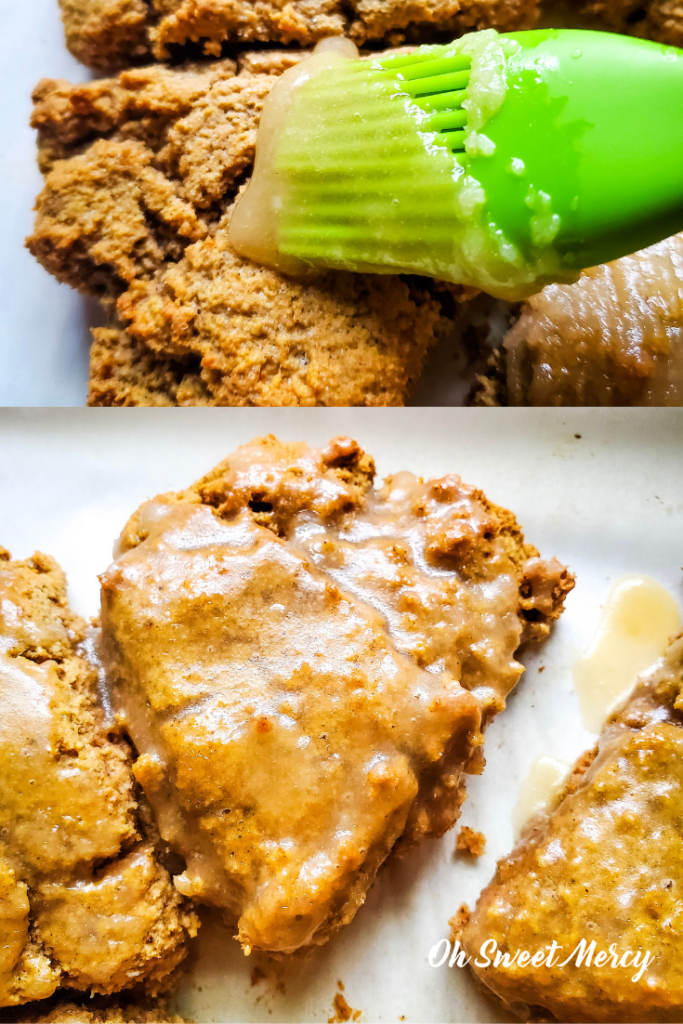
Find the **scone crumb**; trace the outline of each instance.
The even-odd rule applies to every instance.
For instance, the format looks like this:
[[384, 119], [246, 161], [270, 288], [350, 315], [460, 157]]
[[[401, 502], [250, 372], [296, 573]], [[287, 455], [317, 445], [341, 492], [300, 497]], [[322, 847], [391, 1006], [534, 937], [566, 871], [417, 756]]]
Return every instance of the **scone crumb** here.
[[333, 1006], [336, 1014], [332, 1017], [328, 1018], [328, 1024], [342, 1024], [347, 1021], [351, 1020], [356, 1021], [360, 1019], [362, 1011], [353, 1009], [342, 994], [338, 991], [333, 1000]]
[[463, 903], [453, 917], [449, 919], [449, 924], [451, 931], [451, 940], [453, 944], [462, 939], [462, 934], [469, 923], [471, 914], [470, 909], [467, 903]]
[[456, 852], [463, 852], [473, 857], [479, 857], [484, 853], [486, 844], [486, 838], [484, 834], [467, 826], [462, 826], [458, 834], [456, 844]]

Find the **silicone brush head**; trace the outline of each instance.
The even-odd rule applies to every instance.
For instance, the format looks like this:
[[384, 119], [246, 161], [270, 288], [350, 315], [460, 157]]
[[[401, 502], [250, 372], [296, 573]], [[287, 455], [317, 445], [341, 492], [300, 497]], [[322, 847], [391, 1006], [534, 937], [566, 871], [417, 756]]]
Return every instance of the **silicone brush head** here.
[[[268, 203], [278, 258], [262, 260], [293, 272], [312, 267], [334, 267], [361, 271], [418, 273], [475, 286], [506, 298], [524, 297], [550, 281], [574, 280], [583, 267], [615, 258], [683, 229], [683, 54], [668, 47], [603, 33], [552, 30], [501, 36], [491, 30], [467, 36], [451, 45], [370, 60], [342, 60], [321, 69], [299, 65], [298, 84], [281, 119], [278, 137], [266, 164], [258, 159], [253, 183], [235, 210], [233, 242], [238, 250], [252, 256], [243, 229], [250, 202]], [[638, 125], [638, 146], [634, 145], [633, 124]]]
[[529, 292], [543, 271], [536, 265], [530, 270], [521, 254], [481, 218], [485, 197], [479, 184], [466, 173], [467, 159], [487, 141], [478, 131], [505, 98], [504, 62], [506, 42], [492, 30], [467, 36], [448, 46], [423, 47], [411, 56], [403, 54], [366, 61], [314, 56], [283, 76], [270, 94], [261, 121], [254, 174], [233, 215], [229, 234], [235, 250], [255, 260], [292, 274], [322, 267], [389, 273], [408, 272], [469, 284], [505, 295], [522, 287]]
[[[453, 175], [465, 147], [467, 113], [464, 108], [471, 67], [471, 56], [429, 49], [409, 60], [405, 55], [381, 62], [346, 61], [310, 80], [305, 87], [309, 102], [315, 92], [316, 119], [311, 121], [304, 106], [294, 104], [275, 159], [276, 173], [288, 184], [279, 222], [279, 249], [284, 255], [317, 264], [322, 260], [329, 265], [373, 270], [377, 265], [410, 270], [417, 259], [439, 275], [452, 260], [452, 241], [457, 228], [443, 212], [452, 205]], [[433, 118], [442, 119], [436, 126], [429, 125]]]

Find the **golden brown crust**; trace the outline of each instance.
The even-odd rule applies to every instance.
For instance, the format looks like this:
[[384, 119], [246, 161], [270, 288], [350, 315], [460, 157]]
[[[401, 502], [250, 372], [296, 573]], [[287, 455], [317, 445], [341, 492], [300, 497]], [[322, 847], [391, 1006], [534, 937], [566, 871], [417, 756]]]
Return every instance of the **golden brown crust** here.
[[160, 359], [143, 344], [121, 330], [101, 328], [93, 330], [93, 342], [90, 358], [90, 379], [88, 405], [109, 407], [162, 406], [189, 406], [212, 405], [211, 397], [201, 378], [196, 359]]
[[38, 152], [41, 169], [46, 174], [57, 159], [66, 159], [83, 150], [98, 135], [118, 141], [138, 141], [155, 154], [164, 144], [166, 130], [191, 111], [195, 101], [206, 95], [212, 86], [234, 76], [236, 64], [228, 59], [212, 63], [188, 64], [178, 68], [157, 65], [124, 71], [115, 78], [97, 80], [74, 86], [65, 80], [43, 79], [34, 89], [31, 125], [38, 130]]
[[534, 27], [538, 14], [538, 4], [528, 0], [446, 0], [353, 0], [356, 16], [352, 22], [349, 34], [359, 43], [385, 38], [395, 46], [405, 41], [414, 42], [429, 41], [429, 36], [436, 31], [443, 38], [451, 38], [464, 32], [493, 27], [505, 32]]
[[[455, 474], [434, 481], [414, 481], [414, 492], [403, 511], [408, 518], [394, 529], [408, 529], [407, 521], [417, 507], [423, 520], [419, 540], [424, 549], [424, 556], [435, 565], [449, 566], [453, 562], [465, 579], [477, 580], [498, 570], [513, 573], [515, 585], [515, 609], [521, 625], [519, 642], [543, 640], [563, 611], [566, 596], [574, 588], [574, 578], [569, 570], [555, 559], [542, 559], [537, 549], [527, 542], [513, 513], [491, 502], [482, 491], [467, 485]], [[259, 523], [290, 539], [298, 514], [309, 509], [331, 524], [342, 522], [345, 515], [362, 517], [368, 510], [375, 470], [372, 458], [351, 438], [337, 438], [324, 449], [312, 449], [304, 443], [284, 444], [270, 435], [240, 448], [177, 498], [208, 503], [226, 518], [248, 507]], [[412, 475], [401, 474], [396, 478], [388, 478], [380, 495], [380, 504], [401, 491], [401, 481]], [[121, 535], [125, 543], [137, 543], [135, 529], [129, 537], [128, 526]]]
[[41, 554], [13, 563], [4, 550], [0, 559], [0, 786], [3, 796], [0, 806], [0, 1005], [13, 1005], [50, 996], [59, 985], [106, 993], [145, 982], [153, 993], [185, 955], [187, 934], [196, 931], [195, 916], [186, 910], [166, 871], [159, 864], [134, 791], [130, 749], [117, 733], [107, 728], [97, 697], [97, 674], [78, 650], [86, 625], [67, 608], [65, 577], [52, 558]]
[[[72, 287], [81, 287], [86, 280], [90, 292], [101, 297], [114, 297], [120, 282], [133, 282], [138, 274], [148, 274], [166, 258], [182, 254], [183, 240], [201, 238], [207, 231], [190, 204], [179, 197], [172, 183], [151, 165], [151, 154], [139, 142], [99, 140], [87, 152], [68, 161], [58, 161], [48, 176], [45, 189], [39, 198], [39, 215], [30, 245], [32, 252], [49, 272]], [[157, 232], [150, 224], [155, 218], [162, 230]]]
[[245, 51], [237, 56], [237, 69], [239, 74], [265, 74], [278, 76], [308, 57], [310, 51], [298, 49], [278, 49], [274, 50], [267, 50]]
[[426, 289], [394, 277], [329, 273], [304, 284], [240, 258], [229, 247], [225, 221], [211, 238], [186, 248], [183, 259], [151, 280], [135, 282], [119, 299], [118, 311], [128, 323], [128, 331], [158, 354], [196, 355], [201, 358], [202, 377], [215, 405], [302, 405], [381, 406], [402, 405], [423, 364], [429, 347], [433, 344], [441, 309]]
[[[222, 520], [210, 506], [178, 496], [144, 504], [120, 546], [120, 556], [102, 577], [103, 655], [121, 711], [141, 754], [134, 771], [153, 803], [164, 837], [181, 853], [188, 867], [174, 882], [181, 891], [222, 908], [229, 923], [237, 923], [243, 947], [287, 952], [326, 941], [330, 933], [353, 917], [377, 871], [410, 820], [423, 777], [455, 749], [461, 774], [472, 744], [478, 742], [479, 709], [476, 700], [447, 673], [427, 673], [395, 649], [376, 611], [341, 588], [292, 546], [255, 522], [250, 509]], [[284, 506], [309, 492], [305, 451], [278, 493]], [[316, 494], [323, 503], [336, 486], [341, 496], [349, 487], [330, 472]], [[453, 764], [451, 791], [460, 779]]]
[[[683, 685], [683, 635], [674, 642], [661, 662], [643, 679], [622, 711], [615, 714], [605, 726], [596, 749], [585, 753], [577, 763], [553, 812], [530, 821], [518, 847], [498, 864], [496, 876], [481, 895], [463, 936], [477, 978], [519, 1016], [568, 1021], [677, 1021], [683, 1013], [683, 975], [680, 968], [683, 930], [680, 919], [679, 828], [682, 790], [683, 719], [677, 705]], [[537, 964], [475, 963], [484, 942], [497, 941], [499, 954], [544, 953]], [[581, 963], [574, 952], [583, 940], [585, 950], [595, 941], [590, 961]], [[649, 958], [643, 970], [638, 970], [646, 952]], [[557, 944], [549, 963], [551, 942]]]
[[73, 657], [75, 645], [84, 638], [86, 625], [84, 621], [69, 609], [66, 597], [66, 579], [55, 559], [38, 551], [30, 559], [11, 561], [11, 554], [4, 547], [0, 551], [0, 577], [7, 598], [18, 611], [19, 620], [14, 623], [11, 633], [11, 644], [7, 643], [3, 648], [7, 654], [39, 660], [50, 659], [61, 660]]
[[256, 69], [280, 72], [292, 61], [268, 54], [244, 56], [238, 77], [231, 62], [174, 70], [159, 66], [125, 72], [119, 76], [71, 89], [63, 82], [44, 82], [36, 89], [34, 118], [46, 182], [38, 201], [35, 229], [27, 244], [38, 260], [59, 279], [103, 299], [124, 322], [125, 332], [98, 334], [92, 358], [90, 404], [339, 405], [402, 405], [441, 327], [441, 307], [421, 279], [328, 273], [302, 282], [290, 279], [235, 256], [227, 239], [231, 202], [243, 177], [250, 170], [260, 110], [276, 76]]
[[[286, 537], [294, 517], [304, 509], [326, 518], [334, 518], [362, 507], [375, 475], [374, 460], [352, 438], [336, 437], [324, 449], [313, 449], [303, 442], [283, 443], [271, 434], [239, 448], [186, 490], [163, 495], [164, 501], [210, 505], [221, 518], [229, 519], [247, 509], [255, 522], [282, 537]], [[117, 542], [116, 555], [142, 544], [148, 538], [148, 528], [141, 528], [139, 509], [127, 522]]]
[[210, 505], [223, 517], [228, 518], [248, 507], [257, 522], [281, 536], [286, 536], [293, 518], [305, 509], [328, 520], [362, 507], [375, 476], [374, 459], [351, 438], [335, 437], [324, 449], [312, 449], [303, 442], [283, 443], [270, 435], [254, 440], [220, 463], [208, 474], [179, 495], [179, 500], [198, 501]]
[[168, 59], [171, 49], [200, 42], [206, 55], [220, 55], [222, 44], [260, 42], [310, 46], [324, 37], [347, 34], [358, 41], [383, 40], [393, 45], [434, 34], [451, 35], [475, 28], [495, 27], [507, 31], [532, 26], [538, 14], [538, 0], [363, 0], [228, 0], [60, 0], [69, 48], [81, 61], [100, 70], [115, 70], [152, 53], [158, 59]]

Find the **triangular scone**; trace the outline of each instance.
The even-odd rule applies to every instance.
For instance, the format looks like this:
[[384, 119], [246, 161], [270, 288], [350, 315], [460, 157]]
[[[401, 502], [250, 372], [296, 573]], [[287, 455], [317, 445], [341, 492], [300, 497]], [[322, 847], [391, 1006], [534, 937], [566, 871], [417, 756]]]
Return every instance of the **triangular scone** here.
[[25, 562], [14, 561], [0, 548], [0, 1007], [48, 997], [60, 986], [108, 994], [144, 982], [153, 992], [185, 955], [187, 935], [196, 931], [197, 921], [172, 886], [169, 875], [158, 861], [134, 791], [130, 750], [120, 737], [106, 729], [97, 695], [97, 674], [77, 651], [85, 626], [67, 607], [64, 575], [53, 560], [38, 553]]
[[[571, 577], [556, 563], [541, 563], [534, 549], [526, 548], [512, 517], [457, 483], [414, 484], [417, 523], [409, 536], [400, 517], [386, 523], [387, 537], [360, 546], [396, 591], [398, 614], [412, 616], [414, 630], [406, 641], [404, 619], [394, 621], [380, 585], [344, 577], [339, 564], [322, 563], [310, 542], [310, 528], [341, 530], [344, 523], [371, 530], [373, 461], [350, 439], [337, 439], [321, 451], [266, 438], [243, 447], [190, 489], [145, 503], [123, 530], [116, 561], [102, 577], [103, 655], [118, 707], [141, 755], [134, 770], [155, 808], [162, 836], [184, 857], [188, 868], [175, 882], [181, 891], [222, 908], [228, 920], [237, 921], [243, 946], [285, 952], [323, 941], [356, 913], [379, 867], [399, 838], [411, 840], [442, 834], [456, 819], [464, 795], [463, 772], [480, 767], [481, 712], [491, 709], [491, 689], [506, 692], [522, 672], [513, 655], [531, 618], [533, 630], [557, 614]], [[449, 639], [431, 657], [429, 640], [442, 627]]]
[[[683, 848], [683, 709], [680, 693], [683, 682], [683, 635], [674, 642], [659, 667], [640, 683], [625, 708], [607, 723], [595, 751], [579, 760], [556, 811], [531, 822], [516, 850], [499, 863], [496, 876], [482, 894], [462, 937], [477, 978], [522, 1018], [550, 1013], [560, 1021], [583, 1022], [683, 1021], [683, 878], [680, 871]], [[482, 944], [494, 940], [499, 954], [546, 952], [543, 963], [495, 962], [492, 946], [481, 955]]]

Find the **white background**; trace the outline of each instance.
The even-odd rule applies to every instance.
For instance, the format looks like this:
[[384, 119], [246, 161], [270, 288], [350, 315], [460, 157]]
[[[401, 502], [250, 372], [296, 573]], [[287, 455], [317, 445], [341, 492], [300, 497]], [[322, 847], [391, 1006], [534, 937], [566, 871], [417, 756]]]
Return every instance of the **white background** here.
[[35, 157], [35, 133], [29, 128], [32, 89], [42, 77], [66, 78], [76, 83], [91, 77], [66, 51], [57, 0], [0, 0], [0, 405], [83, 405], [86, 396], [90, 323], [100, 315], [96, 303], [86, 302], [67, 286], [61, 285], [39, 266], [23, 244], [32, 227], [34, 201], [43, 185]]
[[69, 575], [72, 604], [85, 616], [98, 612], [97, 574], [107, 566], [115, 537], [138, 504], [157, 493], [186, 486], [240, 444], [263, 432], [320, 445], [338, 433], [350, 433], [376, 457], [379, 475], [407, 468], [426, 476], [455, 471], [516, 513], [528, 538], [547, 556], [556, 555], [576, 572], [577, 584], [560, 624], [544, 647], [524, 655], [528, 673], [487, 733], [485, 774], [470, 780], [462, 822], [484, 831], [488, 840], [485, 856], [471, 863], [454, 857], [455, 832], [386, 867], [353, 923], [301, 965], [283, 970], [284, 994], [269, 980], [250, 986], [255, 957], [246, 960], [226, 929], [209, 920], [200, 934], [197, 964], [179, 999], [180, 1010], [196, 1021], [327, 1021], [339, 978], [351, 1007], [363, 1010], [363, 1021], [501, 1021], [509, 1019], [481, 996], [466, 973], [428, 967], [427, 954], [432, 944], [448, 934], [447, 921], [463, 900], [472, 903], [513, 841], [511, 817], [520, 782], [535, 758], [546, 753], [569, 763], [594, 740], [581, 728], [572, 682], [572, 665], [593, 636], [602, 603], [613, 581], [628, 573], [647, 573], [669, 588], [683, 608], [683, 410], [182, 410], [0, 411], [0, 543], [22, 558], [38, 548], [57, 557]]

